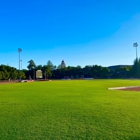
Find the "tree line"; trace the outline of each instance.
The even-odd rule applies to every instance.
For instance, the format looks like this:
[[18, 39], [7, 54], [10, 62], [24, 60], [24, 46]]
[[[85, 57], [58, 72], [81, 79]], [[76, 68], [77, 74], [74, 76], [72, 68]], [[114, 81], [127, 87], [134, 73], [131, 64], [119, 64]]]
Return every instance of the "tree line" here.
[[0, 65], [0, 80], [12, 80], [10, 79], [15, 80], [20, 78], [25, 79], [26, 77], [24, 70], [20, 71], [13, 67], [5, 65]]
[[27, 67], [28, 69], [19, 70], [13, 67], [5, 65], [0, 65], [0, 80], [7, 80], [26, 79], [36, 79], [36, 72], [37, 70], [41, 70], [43, 75], [42, 79], [56, 79], [69, 78], [73, 79], [86, 78], [140, 78], [140, 59], [135, 59], [134, 62], [135, 63], [131, 66], [119, 66], [115, 68], [111, 69], [110, 67], [105, 67], [97, 65], [92, 65], [90, 66], [88, 65], [82, 68], [81, 66], [75, 66], [77, 67], [71, 66], [64, 67], [62, 68], [60, 64], [57, 68], [50, 60], [45, 64], [47, 65], [38, 65], [36, 66], [35, 62], [32, 60], [28, 61], [28, 65]]

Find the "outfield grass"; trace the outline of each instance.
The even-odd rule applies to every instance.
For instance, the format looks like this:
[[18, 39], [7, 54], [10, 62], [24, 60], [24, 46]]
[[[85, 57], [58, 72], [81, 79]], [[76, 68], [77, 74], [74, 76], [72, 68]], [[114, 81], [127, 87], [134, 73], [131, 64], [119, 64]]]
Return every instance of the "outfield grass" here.
[[140, 140], [140, 92], [136, 91], [126, 91], [108, 90], [108, 87], [133, 86], [140, 85], [140, 81], [138, 80], [84, 80], [77, 81], [61, 81], [41, 82], [27, 83], [7, 84], [0, 85], [0, 140], [43, 140], [47, 139], [56, 140], [62, 139], [66, 140], [70, 139], [73, 140], [78, 139], [89, 140], [93, 139], [98, 140]]

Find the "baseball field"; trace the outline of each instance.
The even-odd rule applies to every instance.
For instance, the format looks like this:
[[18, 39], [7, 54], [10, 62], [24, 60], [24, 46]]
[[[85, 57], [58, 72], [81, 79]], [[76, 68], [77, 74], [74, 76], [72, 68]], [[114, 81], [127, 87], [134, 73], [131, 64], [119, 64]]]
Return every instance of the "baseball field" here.
[[70, 80], [68, 81], [60, 80], [57, 81], [43, 82], [21, 83], [4, 84], [0, 84], [0, 139], [3, 140], [71, 140], [136, 140], [140, 140], [140, 91], [135, 91], [107, 90], [111, 87], [136, 86], [140, 86], [140, 80]]

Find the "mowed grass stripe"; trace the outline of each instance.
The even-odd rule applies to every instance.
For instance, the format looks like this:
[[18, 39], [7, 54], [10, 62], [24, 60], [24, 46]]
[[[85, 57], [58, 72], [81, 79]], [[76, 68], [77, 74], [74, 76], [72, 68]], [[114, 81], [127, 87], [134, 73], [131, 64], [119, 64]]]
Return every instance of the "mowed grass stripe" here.
[[23, 83], [3, 85], [0, 85], [0, 138], [4, 140], [7, 139], [13, 140], [18, 139], [25, 139], [29, 140], [42, 139], [100, 139], [106, 139], [110, 140], [114, 139], [140, 139], [140, 111], [140, 92], [124, 91], [112, 91], [108, 90], [108, 87], [133, 86], [140, 85], [140, 80], [83, 80], [75, 80], [73, 81], [57, 81], [45, 82]]

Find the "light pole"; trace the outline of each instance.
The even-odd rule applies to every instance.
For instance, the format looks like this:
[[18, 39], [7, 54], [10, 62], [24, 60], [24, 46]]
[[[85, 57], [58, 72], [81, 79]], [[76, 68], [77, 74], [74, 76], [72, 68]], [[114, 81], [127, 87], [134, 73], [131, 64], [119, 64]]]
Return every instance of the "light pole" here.
[[34, 81], [35, 79], [35, 67], [34, 69]]
[[20, 60], [21, 64], [21, 71], [22, 69], [22, 60]]
[[136, 47], [136, 60], [137, 58], [137, 49], [138, 43], [136, 42], [137, 43], [133, 43], [133, 47]]
[[35, 67], [33, 65], [33, 78], [35, 81]]
[[20, 54], [22, 51], [22, 49], [20, 48], [18, 48], [19, 56], [19, 79], [20, 77], [20, 60], [21, 62], [20, 58]]
[[20, 69], [20, 60], [21, 62], [20, 58], [20, 54], [22, 51], [22, 49], [20, 48], [18, 48], [19, 56], [19, 71]]

